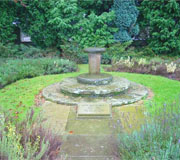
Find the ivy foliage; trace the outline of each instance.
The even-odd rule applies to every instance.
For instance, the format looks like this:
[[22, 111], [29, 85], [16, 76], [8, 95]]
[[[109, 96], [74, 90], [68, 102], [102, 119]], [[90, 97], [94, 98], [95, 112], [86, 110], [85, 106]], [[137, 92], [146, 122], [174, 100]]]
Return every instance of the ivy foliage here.
[[112, 9], [113, 10], [115, 11], [116, 18], [115, 23], [119, 31], [114, 35], [115, 39], [121, 42], [131, 41], [134, 36], [138, 35], [139, 31], [139, 27], [137, 23], [137, 18], [139, 13], [136, 7], [135, 1], [133, 0], [114, 0], [114, 3]]
[[167, 54], [178, 53], [180, 50], [180, 36], [179, 38], [180, 30], [180, 9], [179, 2], [175, 0], [168, 0], [170, 1], [165, 0], [153, 1], [145, 0], [141, 3], [140, 10], [142, 18], [141, 26], [148, 34], [148, 43], [150, 47], [152, 47], [153, 51], [157, 54]]
[[55, 30], [51, 29], [54, 27], [48, 23], [49, 19], [49, 15], [50, 5], [49, 1], [43, 1], [33, 0], [31, 1], [26, 1], [26, 7], [21, 6], [20, 8], [19, 6], [19, 12], [20, 22], [20, 26], [24, 32], [25, 32], [31, 36], [32, 42], [38, 46], [45, 47], [53, 46], [56, 45], [56, 38], [57, 38]]
[[16, 34], [14, 32], [15, 28], [15, 24], [14, 26], [13, 23], [16, 19], [17, 18], [16, 15], [16, 4], [15, 6], [14, 2], [8, 1], [0, 1], [0, 42], [4, 44], [6, 43], [13, 42], [16, 38]]

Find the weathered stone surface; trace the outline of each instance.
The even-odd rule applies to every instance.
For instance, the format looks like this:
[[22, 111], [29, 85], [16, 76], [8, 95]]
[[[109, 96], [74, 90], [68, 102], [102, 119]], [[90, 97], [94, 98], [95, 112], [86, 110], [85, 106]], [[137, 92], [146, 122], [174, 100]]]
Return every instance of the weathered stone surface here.
[[91, 47], [89, 48], [84, 49], [85, 52], [90, 53], [96, 53], [94, 54], [98, 53], [102, 53], [106, 51], [106, 49], [104, 48]]
[[101, 48], [91, 47], [92, 48], [87, 48], [83, 50], [88, 53], [90, 54], [88, 54], [89, 62], [89, 74], [99, 74], [100, 72], [101, 56], [102, 53], [106, 51], [106, 50], [105, 48]]
[[89, 52], [88, 56], [89, 62], [89, 74], [99, 74], [100, 72], [101, 57], [101, 54], [90, 54]]
[[79, 118], [108, 118], [112, 117], [111, 107], [112, 106], [107, 103], [81, 103], [78, 105], [77, 116]]
[[101, 160], [118, 160], [114, 158], [114, 155], [116, 155], [117, 148], [116, 147], [117, 145], [116, 138], [111, 135], [103, 135], [99, 136], [93, 135], [86, 135], [88, 136], [82, 135], [69, 135], [64, 138], [64, 142], [61, 147], [60, 154], [61, 155], [66, 155], [68, 152], [68, 160], [74, 160], [74, 158], [77, 160]]
[[43, 121], [43, 126], [53, 131], [53, 133], [55, 133], [59, 135], [63, 135], [65, 132], [65, 130], [69, 114], [70, 110], [70, 106], [67, 106], [51, 102], [47, 101], [43, 104], [41, 114], [44, 119], [45, 117], [45, 121]]
[[[115, 96], [110, 95], [106, 97], [94, 97], [86, 96], [88, 97], [74, 96], [67, 96], [60, 92], [60, 90], [62, 83], [56, 83], [52, 85], [49, 86], [43, 90], [43, 96], [47, 99], [57, 103], [64, 104], [73, 105], [77, 105], [80, 103], [90, 103], [95, 102], [99, 103], [104, 102], [111, 104], [113, 106], [119, 106], [127, 104], [133, 103], [140, 100], [148, 94], [148, 92], [147, 88], [139, 84], [137, 84], [133, 82], [129, 82], [130, 84], [130, 86], [128, 90], [124, 91], [124, 93], [123, 94], [119, 94]], [[95, 88], [94, 89], [99, 87], [101, 86], [95, 86]], [[100, 91], [100, 93], [98, 94], [105, 93]], [[115, 76], [114, 81], [116, 81], [116, 77]], [[111, 89], [113, 88], [109, 87], [110, 91]], [[113, 87], [117, 87], [116, 85]], [[114, 82], [115, 84], [117, 83], [115, 82]], [[93, 85], [88, 85], [91, 86]], [[118, 76], [117, 78], [119, 78]], [[83, 85], [82, 83], [81, 85]], [[85, 86], [87, 86], [86, 84]]]
[[94, 85], [90, 85], [78, 83], [76, 78], [72, 77], [74, 78], [67, 78], [62, 81], [56, 89], [59, 89], [59, 93], [60, 91], [64, 93], [69, 94], [76, 96], [92, 96], [90, 97], [99, 96], [107, 96], [116, 95], [123, 92], [129, 88], [130, 84], [131, 83], [127, 80], [123, 78], [118, 77], [114, 77], [113, 82], [107, 85], [98, 85], [100, 86]]
[[77, 77], [77, 81], [80, 83], [86, 84], [99, 85], [105, 85], [110, 83], [110, 81], [111, 83], [113, 79], [112, 75], [104, 73], [99, 73], [101, 74], [82, 74]]

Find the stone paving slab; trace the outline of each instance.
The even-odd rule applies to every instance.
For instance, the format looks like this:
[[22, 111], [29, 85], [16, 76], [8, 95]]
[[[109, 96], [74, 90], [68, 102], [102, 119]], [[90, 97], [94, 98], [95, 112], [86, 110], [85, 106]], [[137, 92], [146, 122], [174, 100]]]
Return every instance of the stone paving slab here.
[[68, 153], [68, 156], [71, 157], [97, 157], [113, 157], [117, 155], [117, 143], [115, 137], [114, 137], [110, 135], [97, 136], [93, 135], [68, 135], [63, 137], [63, 143], [61, 147], [60, 155], [64, 155]]
[[80, 119], [76, 117], [76, 111], [77, 109], [72, 107], [70, 111], [66, 127], [66, 133], [79, 134], [87, 135], [91, 134], [96, 135], [113, 134], [114, 130], [114, 123], [116, 123], [112, 118], [106, 119]]
[[79, 156], [75, 157], [68, 157], [69, 159], [67, 160], [119, 160], [119, 158], [112, 156], [87, 156], [89, 157], [83, 156]]
[[43, 104], [42, 109], [42, 115], [44, 119], [45, 117], [44, 125], [50, 129], [53, 130], [54, 133], [57, 133], [61, 135], [62, 134], [64, 134], [68, 118], [70, 110], [70, 106], [62, 105], [47, 101]]
[[112, 117], [112, 115], [111, 108], [112, 108], [110, 104], [106, 103], [102, 103], [102, 102], [100, 103], [81, 103], [78, 105], [77, 114], [77, 118], [108, 118]]

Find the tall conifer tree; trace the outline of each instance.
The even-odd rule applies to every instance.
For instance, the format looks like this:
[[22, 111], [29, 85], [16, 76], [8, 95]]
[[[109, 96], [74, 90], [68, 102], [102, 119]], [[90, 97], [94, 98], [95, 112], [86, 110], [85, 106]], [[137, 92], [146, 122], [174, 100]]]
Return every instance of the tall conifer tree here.
[[132, 40], [132, 37], [136, 36], [139, 32], [139, 27], [137, 23], [138, 11], [136, 7], [135, 2], [134, 0], [114, 0], [114, 3], [112, 8], [115, 12], [116, 18], [115, 23], [116, 25], [119, 29], [119, 31], [114, 35], [115, 39], [121, 42], [124, 42]]

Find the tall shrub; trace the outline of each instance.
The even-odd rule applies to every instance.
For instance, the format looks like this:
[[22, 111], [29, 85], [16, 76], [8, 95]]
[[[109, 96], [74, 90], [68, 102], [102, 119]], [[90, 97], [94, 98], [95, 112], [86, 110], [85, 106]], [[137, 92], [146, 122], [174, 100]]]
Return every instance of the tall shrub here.
[[156, 1], [144, 0], [141, 4], [140, 9], [142, 18], [141, 25], [142, 29], [147, 30], [145, 31], [149, 34], [147, 35], [149, 46], [152, 47], [153, 51], [158, 54], [167, 54], [178, 53], [180, 50], [180, 40], [179, 36], [180, 32], [180, 9], [179, 2], [176, 0], [168, 0], [170, 1], [164, 0]]
[[32, 1], [25, 1], [25, 6], [21, 6], [18, 8], [18, 12], [19, 12], [18, 16], [20, 19], [20, 26], [23, 30], [24, 32], [28, 33], [29, 36], [30, 34], [33, 43], [39, 46], [44, 47], [48, 47], [55, 46], [56, 44], [57, 38], [57, 34], [56, 30], [51, 29], [54, 27], [52, 25], [48, 23], [49, 19], [50, 3], [50, 1], [40, 1], [34, 0]]
[[16, 38], [16, 36], [14, 32], [15, 28], [15, 25], [13, 23], [16, 19], [16, 4], [15, 6], [14, 2], [10, 1], [0, 1], [0, 43], [4, 43], [3, 44], [11, 42], [15, 40]]
[[132, 37], [136, 36], [139, 32], [139, 27], [137, 23], [138, 11], [136, 7], [135, 2], [134, 0], [114, 0], [114, 3], [112, 8], [115, 12], [116, 17], [115, 22], [116, 25], [119, 30], [114, 36], [116, 40], [121, 41], [119, 42], [124, 42], [132, 40]]
[[[115, 28], [109, 26], [109, 22], [113, 21], [114, 16], [114, 12], [103, 12], [103, 13], [99, 15], [95, 14], [95, 12], [91, 10], [90, 9], [88, 13], [84, 8], [82, 8], [77, 4], [79, 4], [78, 0], [70, 0], [66, 1], [62, 0], [58, 0], [54, 1], [51, 1], [51, 6], [50, 17], [49, 22], [57, 32], [57, 36], [59, 44], [64, 40], [68, 41], [74, 41], [78, 43], [83, 47], [94, 46], [103, 46], [108, 45], [108, 44], [113, 42], [113, 33], [116, 31]], [[87, 1], [83, 3], [90, 3]]]

